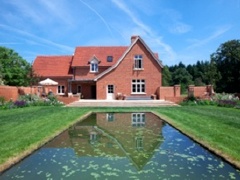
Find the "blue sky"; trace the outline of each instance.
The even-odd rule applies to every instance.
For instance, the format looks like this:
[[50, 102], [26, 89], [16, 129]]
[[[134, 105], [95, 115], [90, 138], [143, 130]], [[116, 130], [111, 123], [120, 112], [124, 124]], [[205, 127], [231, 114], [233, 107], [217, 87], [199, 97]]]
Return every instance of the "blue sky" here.
[[107, 45], [120, 45], [129, 46], [131, 35], [140, 35], [153, 52], [157, 52], [164, 65], [173, 65], [177, 64], [181, 61], [185, 64], [194, 64], [198, 60], [209, 60], [210, 54], [214, 53], [221, 44], [229, 40], [236, 39], [240, 39], [240, 0], [134, 0], [34, 0], [1, 0], [0, 13], [0, 46], [4, 46], [13, 49], [29, 62], [33, 62], [37, 55], [72, 55], [76, 46]]

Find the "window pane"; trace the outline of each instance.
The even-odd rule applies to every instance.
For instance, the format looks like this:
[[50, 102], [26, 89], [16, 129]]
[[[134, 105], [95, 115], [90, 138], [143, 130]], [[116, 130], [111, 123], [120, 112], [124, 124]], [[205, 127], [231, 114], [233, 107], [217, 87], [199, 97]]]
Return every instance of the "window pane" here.
[[136, 92], [136, 85], [134, 83], [132, 86], [132, 91], [135, 92]]
[[113, 56], [107, 56], [107, 62], [112, 62], [113, 60]]
[[142, 68], [142, 63], [140, 59], [138, 62], [138, 68]]
[[141, 91], [144, 92], [145, 92], [145, 86], [146, 85], [142, 84], [142, 88]]

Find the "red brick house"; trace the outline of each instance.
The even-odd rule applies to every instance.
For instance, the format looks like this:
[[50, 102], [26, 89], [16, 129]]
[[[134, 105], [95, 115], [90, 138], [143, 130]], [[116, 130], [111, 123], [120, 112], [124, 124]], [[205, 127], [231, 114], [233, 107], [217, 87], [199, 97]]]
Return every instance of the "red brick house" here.
[[49, 78], [58, 82], [58, 87], [53, 91], [55, 94], [62, 95], [81, 93], [84, 99], [116, 99], [120, 93], [121, 94], [130, 97], [136, 96], [149, 97], [153, 94], [157, 94], [158, 88], [162, 86], [162, 70], [163, 66], [156, 53], [153, 53], [140, 36], [132, 36], [130, 46], [92, 46], [76, 47], [75, 52], [73, 56], [37, 56], [33, 64], [34, 71], [43, 79]]

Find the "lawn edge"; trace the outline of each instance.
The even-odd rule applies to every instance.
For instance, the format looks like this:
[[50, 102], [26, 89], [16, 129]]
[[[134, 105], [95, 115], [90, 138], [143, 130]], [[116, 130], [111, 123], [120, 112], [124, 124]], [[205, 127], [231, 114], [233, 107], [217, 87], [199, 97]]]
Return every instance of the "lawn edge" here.
[[183, 128], [173, 121], [172, 119], [165, 115], [161, 113], [155, 111], [151, 111], [151, 112], [159, 117], [163, 120], [165, 121], [178, 130], [182, 133], [190, 138], [208, 150], [230, 164], [238, 169], [240, 169], [240, 162], [234, 158], [224, 152], [220, 150], [215, 147], [211, 146], [208, 142], [200, 139], [198, 137], [191, 133], [187, 130]]
[[55, 132], [51, 135], [36, 143], [31, 145], [28, 147], [22, 152], [13, 156], [13, 157], [8, 158], [4, 163], [0, 164], [0, 173], [2, 173], [13, 166], [21, 161], [27, 157], [40, 148], [48, 142], [50, 141], [59, 135], [64, 131], [76, 123], [82, 120], [86, 117], [93, 113], [91, 112], [93, 111], [89, 111], [82, 115], [77, 118], [65, 126]]

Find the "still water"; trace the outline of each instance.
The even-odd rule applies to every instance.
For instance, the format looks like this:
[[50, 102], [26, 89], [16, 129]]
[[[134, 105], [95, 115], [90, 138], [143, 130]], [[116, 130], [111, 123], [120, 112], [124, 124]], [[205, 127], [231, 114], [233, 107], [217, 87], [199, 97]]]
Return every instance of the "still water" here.
[[240, 171], [236, 169], [190, 139], [152, 113], [97, 113], [91, 115], [82, 121], [76, 124], [51, 141], [18, 164], [7, 171], [0, 175], [0, 179], [77, 179], [89, 180], [92, 179], [147, 179], [151, 180], [158, 179], [240, 179]]

